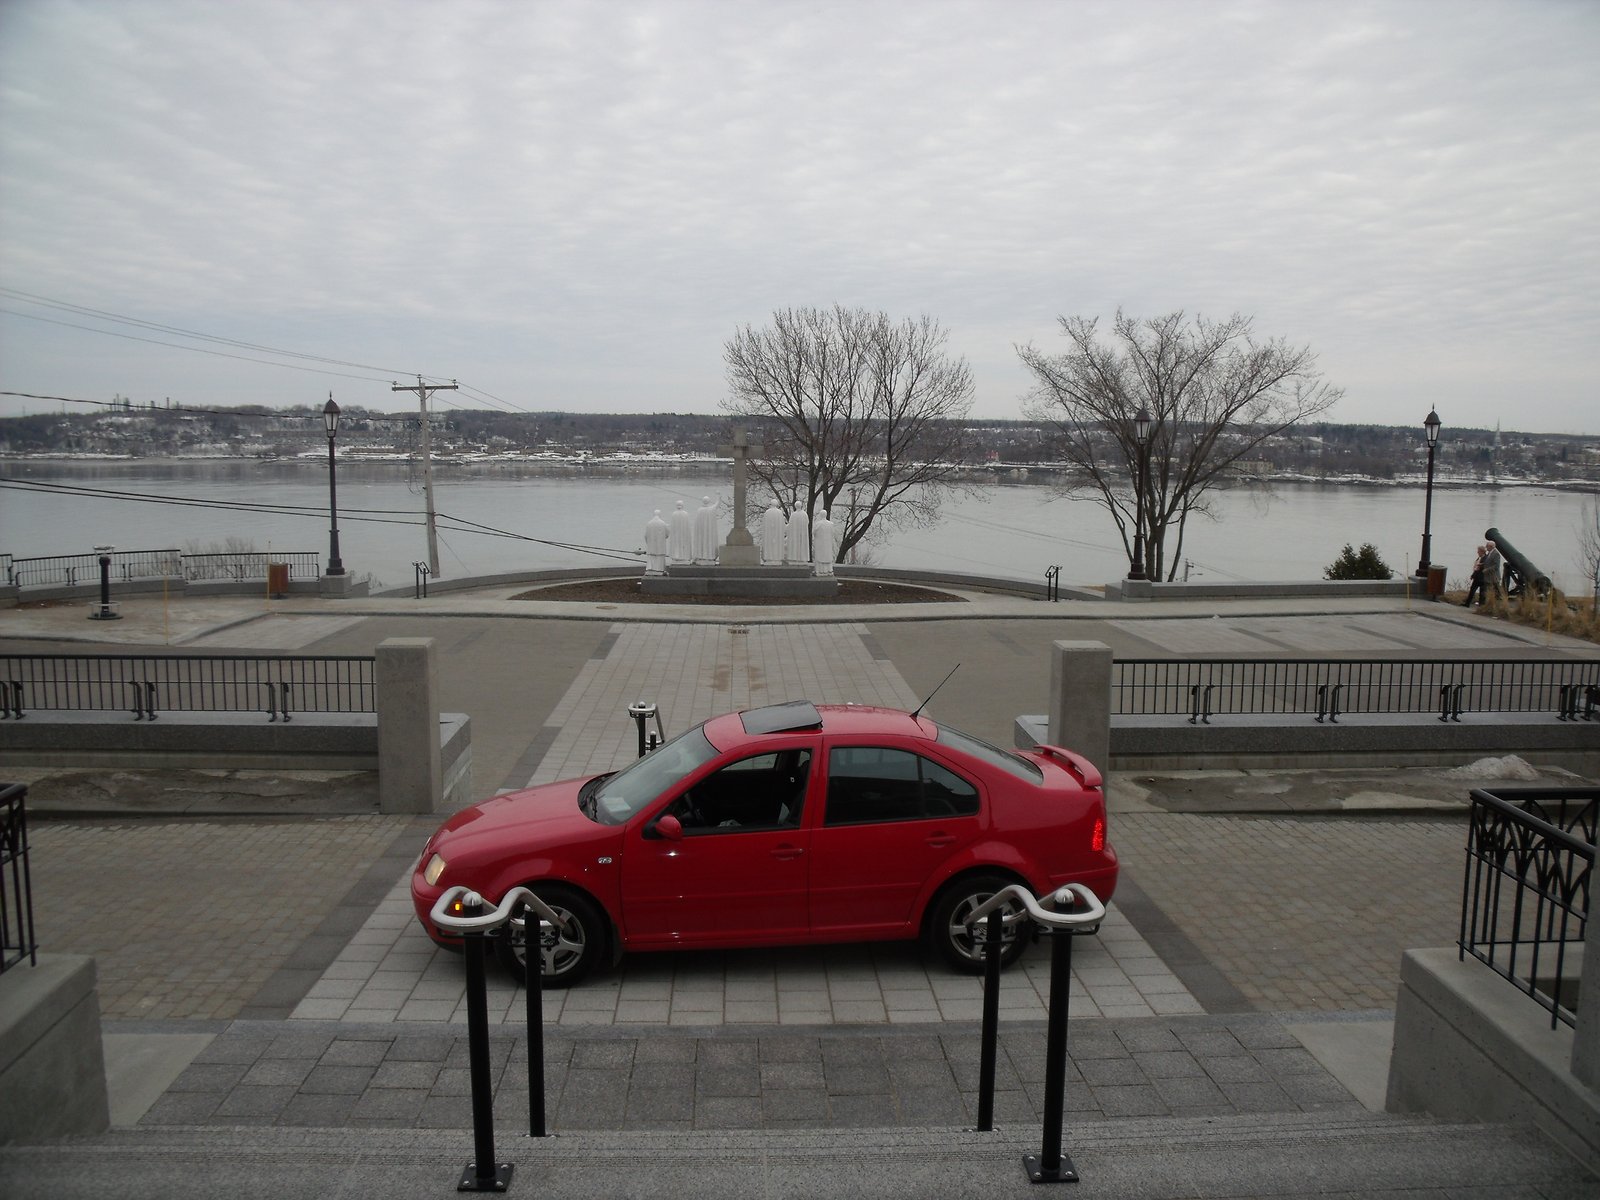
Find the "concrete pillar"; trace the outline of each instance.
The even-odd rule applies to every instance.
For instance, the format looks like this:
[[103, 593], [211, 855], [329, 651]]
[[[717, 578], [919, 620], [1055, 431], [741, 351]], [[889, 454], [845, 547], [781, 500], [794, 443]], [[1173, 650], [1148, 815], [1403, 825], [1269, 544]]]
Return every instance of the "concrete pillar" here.
[[1071, 749], [1087, 757], [1104, 775], [1109, 774], [1112, 654], [1111, 648], [1097, 641], [1063, 641], [1053, 643], [1047, 737], [1049, 743]]
[[380, 811], [387, 813], [425, 813], [437, 811], [442, 793], [442, 777], [435, 640], [428, 638], [389, 638], [377, 645], [375, 652], [375, 678], [378, 743]]
[[1600, 1092], [1600, 924], [1595, 899], [1600, 890], [1592, 874], [1583, 959], [1584, 965], [1577, 1005], [1571, 1065], [1573, 1075], [1591, 1089]]

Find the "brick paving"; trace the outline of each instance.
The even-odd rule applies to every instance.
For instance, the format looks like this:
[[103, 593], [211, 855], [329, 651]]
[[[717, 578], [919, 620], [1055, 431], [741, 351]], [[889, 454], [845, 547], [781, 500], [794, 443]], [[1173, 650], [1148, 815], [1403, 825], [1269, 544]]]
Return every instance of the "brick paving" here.
[[1127, 871], [1255, 1008], [1277, 1011], [1331, 1011], [1393, 1008], [1401, 956], [1405, 949], [1452, 944], [1459, 934], [1461, 877], [1466, 836], [1465, 816], [1422, 820], [1359, 816], [1271, 818], [1189, 814], [1125, 814], [1116, 817], [1115, 838]]
[[[721, 1130], [742, 1128], [956, 1126], [976, 1121], [981, 1043], [975, 1027], [923, 1031], [816, 1031], [587, 1037], [556, 1031], [545, 1039], [544, 1082], [547, 1117], [551, 1129]], [[435, 1027], [255, 1024], [241, 1021], [205, 1048], [141, 1120], [141, 1125], [324, 1125], [464, 1128], [471, 1125], [469, 1050], [465, 1034]], [[1118, 1117], [1221, 1117], [1252, 1113], [1352, 1113], [1362, 1106], [1272, 1017], [1197, 1017], [1150, 1020], [1072, 1020], [1065, 1111], [1069, 1121]], [[1044, 1107], [1044, 1033], [1038, 1022], [1019, 1026], [1002, 1017], [997, 1058], [994, 1119], [1003, 1123], [1037, 1123]], [[527, 1041], [501, 1034], [489, 1046], [499, 1128], [527, 1128], [529, 1089]]]
[[201, 821], [144, 820], [31, 822], [29, 832], [35, 927], [40, 944], [52, 952], [93, 955], [97, 961], [100, 1012], [107, 1018], [236, 1018], [322, 921], [330, 898], [339, 898], [412, 822], [409, 817], [373, 815], [308, 819]]

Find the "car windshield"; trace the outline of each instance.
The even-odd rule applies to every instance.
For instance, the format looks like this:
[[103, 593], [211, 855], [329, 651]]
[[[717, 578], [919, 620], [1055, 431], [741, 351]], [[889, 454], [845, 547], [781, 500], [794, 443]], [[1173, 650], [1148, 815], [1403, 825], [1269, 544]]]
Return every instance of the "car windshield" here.
[[1010, 753], [974, 736], [944, 725], [937, 725], [937, 741], [960, 750], [973, 757], [997, 767], [1025, 781], [1037, 784], [1043, 782], [1043, 772], [1037, 765], [1018, 755]]
[[594, 793], [593, 816], [603, 824], [623, 824], [649, 802], [662, 795], [684, 778], [716, 756], [717, 752], [706, 737], [701, 726], [696, 726], [668, 742], [621, 771], [607, 778]]

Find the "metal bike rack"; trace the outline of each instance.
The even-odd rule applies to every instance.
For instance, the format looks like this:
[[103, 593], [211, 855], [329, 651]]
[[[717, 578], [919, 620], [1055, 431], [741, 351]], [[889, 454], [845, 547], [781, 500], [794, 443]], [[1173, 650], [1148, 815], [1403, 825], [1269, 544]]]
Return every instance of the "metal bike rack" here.
[[508, 925], [521, 924], [526, 938], [529, 912], [536, 914], [539, 923], [528, 941], [529, 967], [526, 987], [530, 1122], [529, 1137], [546, 1137], [545, 1122], [542, 1005], [542, 969], [538, 959], [538, 939], [546, 925], [564, 928], [568, 922], [524, 886], [510, 889], [497, 907], [488, 908], [480, 894], [458, 885], [443, 892], [430, 913], [430, 920], [440, 929], [461, 935], [465, 945], [469, 1039], [469, 1060], [474, 1129], [474, 1159], [465, 1166], [456, 1190], [474, 1192], [506, 1192], [515, 1164], [496, 1161], [493, 1127], [493, 1094], [488, 1044], [485, 940]]
[[[1072, 936], [1102, 921], [1107, 910], [1091, 890], [1082, 884], [1068, 884], [1054, 892], [1042, 903], [1021, 885], [1008, 885], [976, 907], [964, 922], [977, 938], [977, 923], [985, 921], [985, 981], [979, 1102], [979, 1131], [993, 1129], [993, 1101], [998, 1022], [998, 1001], [1004, 925], [1033, 921], [1049, 932], [1051, 944], [1050, 992], [1047, 1025], [1045, 1094], [1041, 1153], [1023, 1157], [1024, 1169], [1032, 1183], [1075, 1182], [1080, 1177], [1062, 1146]], [[1013, 900], [1021, 903], [1025, 911], [1007, 915], [1002, 909]]]

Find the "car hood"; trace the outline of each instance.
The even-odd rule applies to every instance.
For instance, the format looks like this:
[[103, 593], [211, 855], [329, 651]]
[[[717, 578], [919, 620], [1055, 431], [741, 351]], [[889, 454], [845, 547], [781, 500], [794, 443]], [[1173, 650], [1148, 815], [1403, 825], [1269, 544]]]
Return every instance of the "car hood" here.
[[461, 810], [441, 827], [430, 842], [430, 850], [455, 863], [469, 857], [494, 855], [512, 844], [526, 846], [558, 844], [608, 831], [579, 810], [578, 794], [588, 779], [574, 779], [505, 794]]

